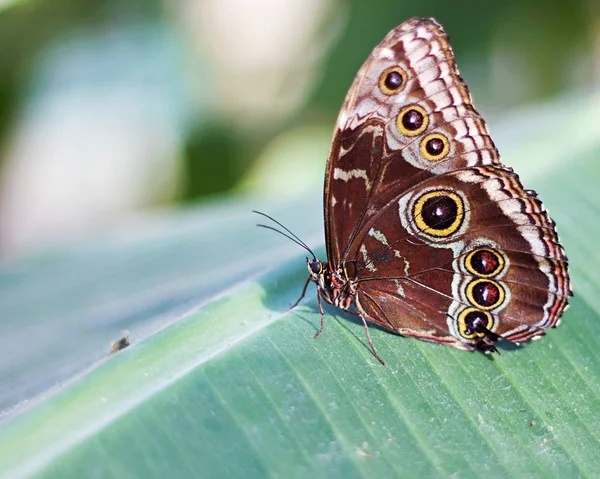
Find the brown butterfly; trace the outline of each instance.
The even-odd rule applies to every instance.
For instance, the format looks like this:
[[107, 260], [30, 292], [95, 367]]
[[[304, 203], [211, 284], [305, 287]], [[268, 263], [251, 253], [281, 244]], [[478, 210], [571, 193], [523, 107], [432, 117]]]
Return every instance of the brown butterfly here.
[[310, 281], [316, 283], [322, 330], [325, 320], [320, 298], [342, 310], [356, 313], [362, 319], [373, 354], [382, 363], [369, 335], [368, 322], [399, 334], [467, 350], [496, 351], [495, 343], [501, 339], [519, 343], [544, 335], [544, 329], [556, 326], [571, 293], [566, 254], [558, 239], [554, 224], [533, 191], [524, 189], [513, 169], [503, 166], [486, 124], [474, 107], [468, 90], [458, 71], [448, 38], [441, 26], [433, 19], [412, 18], [391, 31], [372, 53], [358, 73], [348, 93], [337, 122], [325, 175], [324, 206], [327, 262], [307, 258], [309, 276], [297, 305], [303, 296]]

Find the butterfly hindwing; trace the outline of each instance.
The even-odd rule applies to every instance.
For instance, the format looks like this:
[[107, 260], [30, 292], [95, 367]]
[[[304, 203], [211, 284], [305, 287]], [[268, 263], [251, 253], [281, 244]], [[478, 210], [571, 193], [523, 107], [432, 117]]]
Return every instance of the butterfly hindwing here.
[[519, 341], [541, 334], [543, 330], [556, 324], [570, 294], [566, 257], [557, 239], [553, 224], [538, 199], [523, 188], [518, 178], [510, 169], [493, 166], [484, 166], [461, 170], [434, 177], [407, 191], [399, 191], [396, 198], [378, 212], [361, 230], [347, 256], [355, 263], [357, 290], [357, 304], [367, 318], [376, 318], [375, 322], [395, 325], [392, 329], [402, 333], [408, 331], [431, 340], [441, 340], [466, 349], [474, 348], [480, 337], [466, 330], [467, 316], [485, 318], [487, 329], [505, 338]]

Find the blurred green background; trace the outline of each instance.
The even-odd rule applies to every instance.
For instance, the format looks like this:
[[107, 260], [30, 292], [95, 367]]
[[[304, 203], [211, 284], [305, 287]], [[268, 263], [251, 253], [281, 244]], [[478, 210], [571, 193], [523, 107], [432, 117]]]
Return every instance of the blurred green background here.
[[[320, 187], [331, 133], [337, 112], [356, 71], [372, 49], [388, 31], [411, 16], [434, 16], [449, 33], [462, 73], [470, 87], [477, 106], [488, 120], [525, 103], [542, 102], [563, 93], [600, 87], [600, 3], [596, 0], [526, 0], [498, 2], [428, 0], [421, 2], [382, 0], [371, 2], [355, 0], [206, 0], [202, 1], [112, 0], [3, 1], [0, 6], [0, 257], [9, 258], [89, 236], [126, 222], [140, 211], [202, 200], [220, 193], [249, 194], [272, 198], [292, 198]], [[564, 122], [577, 122], [576, 112]]]

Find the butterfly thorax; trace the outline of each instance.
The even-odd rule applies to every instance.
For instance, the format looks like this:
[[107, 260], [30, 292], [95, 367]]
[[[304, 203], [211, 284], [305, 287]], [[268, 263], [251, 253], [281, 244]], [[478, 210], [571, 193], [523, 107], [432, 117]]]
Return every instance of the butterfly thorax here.
[[330, 264], [316, 259], [307, 259], [307, 265], [311, 279], [317, 286], [318, 294], [327, 302], [344, 310], [348, 310], [353, 303], [356, 295], [356, 282], [355, 277], [351, 274], [354, 269], [354, 264], [348, 265], [349, 267], [345, 265], [334, 270]]

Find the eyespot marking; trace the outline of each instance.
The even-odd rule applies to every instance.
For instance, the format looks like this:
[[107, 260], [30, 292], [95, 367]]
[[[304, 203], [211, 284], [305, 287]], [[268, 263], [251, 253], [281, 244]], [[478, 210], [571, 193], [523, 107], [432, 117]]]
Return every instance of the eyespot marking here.
[[487, 279], [476, 279], [467, 285], [466, 290], [467, 299], [474, 305], [485, 311], [491, 310], [503, 304], [506, 294], [503, 287], [497, 282]]
[[429, 118], [427, 112], [421, 107], [417, 105], [411, 105], [403, 108], [398, 114], [396, 123], [399, 132], [403, 135], [411, 137], [419, 135], [425, 131], [429, 123]]
[[448, 237], [457, 231], [463, 222], [465, 209], [462, 198], [457, 194], [451, 191], [445, 190], [436, 190], [423, 194], [414, 204], [413, 215], [417, 228], [427, 235], [438, 237]]
[[466, 308], [459, 314], [457, 322], [458, 324], [458, 333], [464, 338], [470, 340], [474, 340], [486, 337], [486, 330], [492, 331], [494, 326], [494, 321], [493, 317], [489, 312], [481, 311], [475, 308]]
[[379, 81], [379, 87], [382, 92], [386, 95], [392, 95], [397, 93], [402, 90], [407, 80], [407, 76], [405, 72], [401, 68], [396, 66], [386, 69], [381, 75]]
[[465, 259], [465, 266], [468, 271], [476, 276], [487, 278], [493, 277], [499, 274], [503, 269], [505, 265], [505, 261], [503, 255], [499, 252], [490, 248], [478, 248], [467, 255]]
[[420, 152], [422, 157], [429, 161], [438, 161], [446, 157], [450, 150], [450, 144], [447, 138], [443, 135], [439, 133], [434, 133], [426, 136], [420, 143]]

